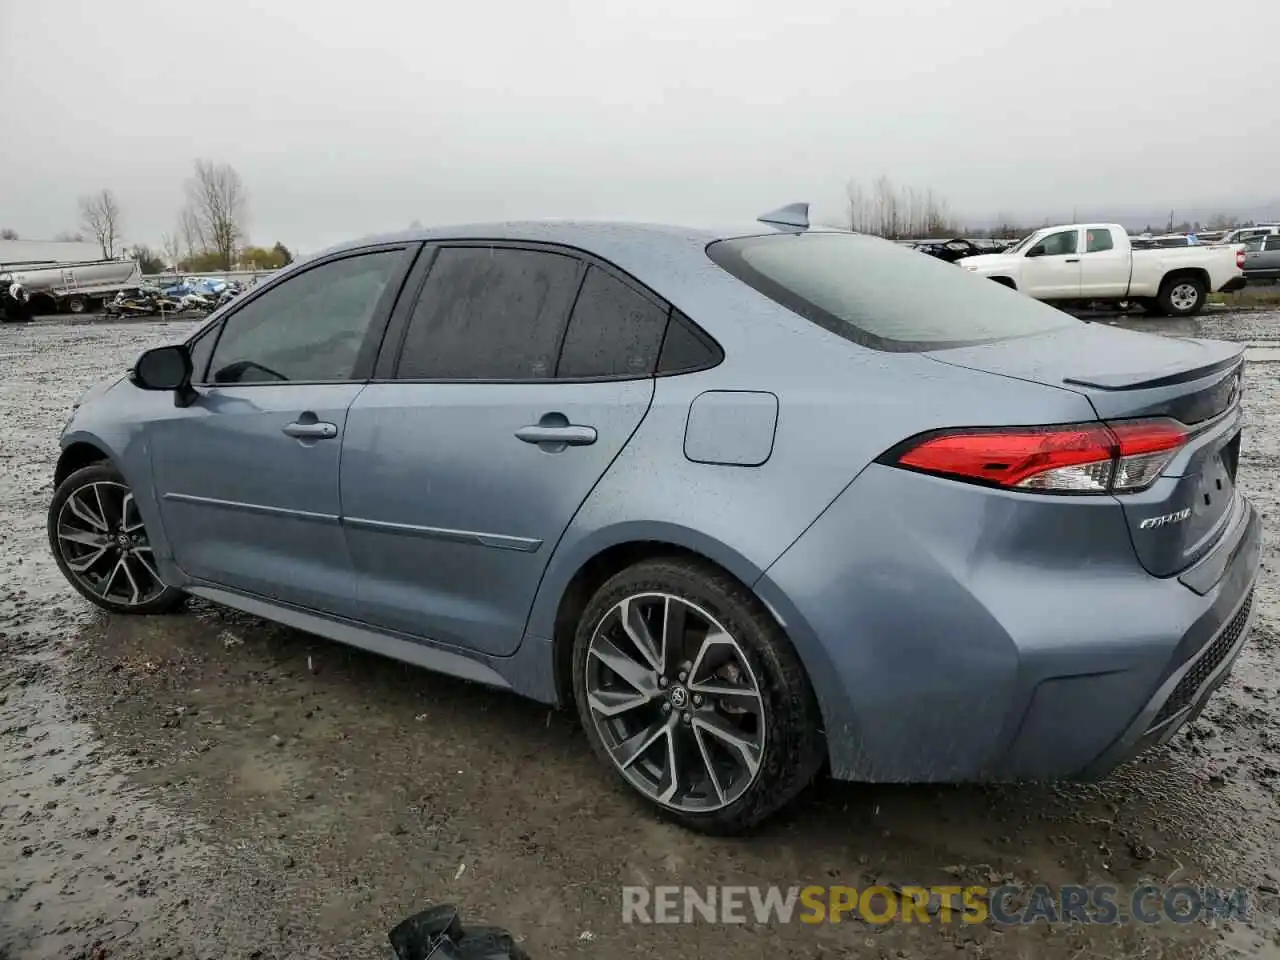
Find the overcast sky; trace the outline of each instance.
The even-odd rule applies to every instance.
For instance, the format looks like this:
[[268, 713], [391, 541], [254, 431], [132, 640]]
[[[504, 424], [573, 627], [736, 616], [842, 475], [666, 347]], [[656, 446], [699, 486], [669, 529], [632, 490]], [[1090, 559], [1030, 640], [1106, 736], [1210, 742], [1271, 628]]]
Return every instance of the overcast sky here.
[[250, 190], [250, 237], [308, 250], [357, 235], [424, 224], [532, 216], [622, 216], [645, 219], [749, 218], [788, 201], [811, 200], [820, 219], [840, 215], [845, 181], [879, 176], [934, 189], [964, 216], [1070, 217], [1072, 209], [1269, 202], [1280, 198], [1280, 110], [1275, 101], [1279, 1], [1091, 0], [470, 0], [449, 3], [403, 0], [223, 0], [210, 4], [154, 0], [0, 0], [0, 93], [6, 126], [0, 153], [0, 223], [36, 240], [76, 226], [78, 195], [109, 186], [121, 199], [127, 241], [154, 243], [174, 225], [185, 178], [197, 156], [232, 163]]

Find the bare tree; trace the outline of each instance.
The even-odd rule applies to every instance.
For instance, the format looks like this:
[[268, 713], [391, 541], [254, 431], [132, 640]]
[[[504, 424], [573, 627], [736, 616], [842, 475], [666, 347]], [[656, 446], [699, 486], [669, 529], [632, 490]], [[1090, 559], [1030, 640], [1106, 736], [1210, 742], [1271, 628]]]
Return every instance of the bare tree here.
[[121, 214], [118, 202], [110, 189], [104, 189], [97, 193], [81, 197], [79, 201], [81, 224], [96, 240], [101, 248], [104, 259], [114, 259], [116, 244], [120, 236]]
[[197, 159], [194, 174], [186, 183], [187, 206], [183, 215], [183, 229], [192, 228], [204, 250], [218, 255], [222, 269], [230, 269], [234, 262], [237, 246], [244, 237], [247, 214], [248, 195], [238, 172], [229, 164]]
[[7, 240], [19, 240], [19, 235], [17, 231], [11, 228], [0, 229], [0, 239]]
[[861, 184], [851, 179], [846, 186], [847, 209], [849, 229], [859, 233], [871, 232], [873, 228], [871, 223], [868, 198]]
[[164, 233], [161, 238], [161, 248], [162, 254], [168, 268], [177, 271], [179, 267], [179, 262], [182, 258], [182, 243], [177, 233]]
[[196, 215], [192, 206], [188, 204], [181, 211], [179, 215], [178, 232], [186, 257], [190, 258], [207, 251], [207, 247], [199, 219]]

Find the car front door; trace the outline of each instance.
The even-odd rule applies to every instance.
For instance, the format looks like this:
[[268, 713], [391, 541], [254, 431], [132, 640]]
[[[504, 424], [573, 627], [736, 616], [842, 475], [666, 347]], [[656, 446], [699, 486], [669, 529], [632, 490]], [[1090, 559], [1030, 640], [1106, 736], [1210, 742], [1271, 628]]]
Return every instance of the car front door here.
[[377, 626], [431, 641], [502, 656], [517, 648], [540, 580], [557, 542], [582, 503], [640, 424], [652, 402], [654, 369], [668, 319], [668, 304], [608, 269], [554, 248], [448, 245], [414, 271], [426, 273], [417, 298], [404, 297], [391, 324], [376, 380], [355, 400], [349, 411], [341, 472], [344, 522], [363, 619]]
[[1130, 279], [1131, 255], [1127, 249], [1117, 249], [1111, 229], [1104, 227], [1091, 227], [1085, 229], [1085, 243], [1081, 261], [1081, 276], [1080, 293], [1083, 298], [1101, 298], [1123, 296], [1127, 293]]
[[337, 256], [303, 267], [258, 293], [248, 295], [193, 347], [194, 399], [148, 427], [153, 472], [164, 528], [176, 563], [186, 574], [207, 584], [323, 612], [354, 614], [352, 572], [340, 524], [338, 469], [348, 407], [367, 381], [396, 294], [417, 246], [396, 245]]
[[1081, 256], [1079, 252], [1079, 228], [1074, 228], [1048, 234], [1026, 252], [1019, 289], [1032, 296], [1042, 299], [1077, 299], [1081, 292]]

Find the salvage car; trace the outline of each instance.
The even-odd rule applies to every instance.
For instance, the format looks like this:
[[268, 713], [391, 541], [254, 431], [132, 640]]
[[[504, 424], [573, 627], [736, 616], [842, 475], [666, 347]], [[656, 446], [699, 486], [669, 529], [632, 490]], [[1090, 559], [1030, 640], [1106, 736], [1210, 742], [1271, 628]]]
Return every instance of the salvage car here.
[[823, 769], [844, 780], [945, 782], [1100, 775], [1179, 730], [1227, 677], [1251, 628], [1261, 521], [1235, 483], [1241, 444], [1242, 345], [1154, 336], [1086, 322], [888, 240], [810, 226], [804, 204], [744, 224], [702, 227], [572, 222], [503, 223], [422, 230], [348, 244], [287, 268], [216, 312], [184, 342], [155, 347], [80, 399], [62, 435], [47, 530], [57, 565], [80, 594], [114, 614], [170, 612], [191, 595], [454, 676], [578, 710], [590, 744], [626, 786], [663, 814], [703, 832], [745, 831], [797, 796]]
[[1124, 228], [1117, 224], [1074, 224], [1042, 228], [1002, 253], [966, 258], [957, 262], [962, 268], [1019, 291], [1034, 299], [1063, 304], [1103, 302], [1136, 302], [1152, 313], [1188, 317], [1202, 311], [1210, 292], [1231, 292], [1244, 286], [1244, 251], [1240, 246], [1183, 243], [1180, 247], [1136, 249]]

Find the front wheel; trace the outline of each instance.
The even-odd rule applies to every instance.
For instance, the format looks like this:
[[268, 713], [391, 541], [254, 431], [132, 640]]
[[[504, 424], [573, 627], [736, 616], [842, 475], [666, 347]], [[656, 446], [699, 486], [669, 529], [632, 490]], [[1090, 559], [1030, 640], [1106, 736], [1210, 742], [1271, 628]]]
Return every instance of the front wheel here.
[[145, 614], [167, 612], [179, 607], [185, 598], [182, 592], [164, 583], [157, 570], [151, 542], [131, 490], [120, 473], [110, 464], [100, 463], [85, 467], [68, 476], [57, 488], [49, 509], [48, 528], [49, 542], [60, 570], [75, 589], [97, 606], [112, 612]]
[[1206, 288], [1202, 281], [1192, 277], [1175, 277], [1165, 281], [1161, 287], [1157, 301], [1161, 310], [1170, 315], [1179, 317], [1195, 315], [1201, 311], [1206, 301]]
[[696, 560], [673, 558], [642, 562], [612, 577], [592, 598], [578, 626], [573, 653], [573, 684], [579, 712], [591, 744], [626, 783], [665, 816], [700, 832], [728, 834], [749, 830], [797, 796], [819, 771], [824, 753], [816, 700], [800, 660], [780, 627], [749, 590], [723, 572]]

